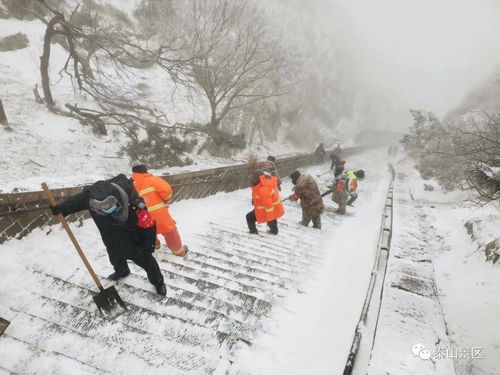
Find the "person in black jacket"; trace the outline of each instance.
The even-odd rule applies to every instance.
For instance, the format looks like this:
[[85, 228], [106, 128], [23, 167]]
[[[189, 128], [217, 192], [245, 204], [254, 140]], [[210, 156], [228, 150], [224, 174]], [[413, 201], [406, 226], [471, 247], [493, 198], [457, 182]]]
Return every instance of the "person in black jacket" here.
[[125, 175], [121, 174], [110, 180], [98, 181], [85, 189], [80, 193], [51, 208], [54, 215], [61, 213], [65, 216], [88, 209], [99, 231], [108, 253], [109, 259], [115, 270], [108, 278], [115, 281], [131, 274], [126, 259], [131, 260], [146, 271], [148, 279], [155, 287], [158, 294], [166, 295], [166, 288], [163, 277], [158, 264], [152, 253], [155, 247], [156, 233], [156, 226], [153, 219], [147, 210], [143, 201], [138, 195], [131, 182]]
[[331, 164], [330, 169], [335, 171], [334, 172], [334, 176], [336, 177], [341, 174], [344, 170], [344, 168], [345, 160], [336, 154], [332, 152], [330, 156], [331, 160]]
[[326, 150], [324, 148], [324, 144], [322, 143], [321, 142], [314, 152], [316, 160], [316, 164], [321, 164], [324, 162], [324, 158], [326, 154]]

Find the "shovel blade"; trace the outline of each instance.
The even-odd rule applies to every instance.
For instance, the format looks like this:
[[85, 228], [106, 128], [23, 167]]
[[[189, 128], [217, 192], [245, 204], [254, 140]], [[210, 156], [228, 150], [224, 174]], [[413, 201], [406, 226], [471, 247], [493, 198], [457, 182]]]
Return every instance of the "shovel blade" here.
[[0, 336], [4, 333], [8, 326], [9, 326], [10, 322], [2, 318], [0, 318]]
[[114, 286], [113, 286], [103, 289], [98, 293], [93, 296], [94, 301], [96, 304], [100, 312], [106, 317], [110, 319], [113, 319], [124, 313], [127, 309], [124, 303]]

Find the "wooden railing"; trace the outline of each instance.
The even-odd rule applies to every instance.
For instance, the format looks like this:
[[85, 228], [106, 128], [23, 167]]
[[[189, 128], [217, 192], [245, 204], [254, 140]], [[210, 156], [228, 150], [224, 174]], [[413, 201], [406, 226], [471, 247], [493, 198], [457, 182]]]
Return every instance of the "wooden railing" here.
[[[52, 215], [42, 191], [0, 194], [0, 244], [12, 238], [21, 238], [37, 228], [56, 223], [58, 221]], [[247, 163], [229, 166], [163, 176], [173, 187], [174, 191], [173, 201], [203, 198], [221, 192], [229, 192], [248, 187], [248, 176], [250, 172]], [[314, 154], [310, 153], [277, 159], [277, 168], [280, 176], [288, 176], [293, 170], [315, 164]], [[62, 200], [80, 192], [83, 187], [69, 187], [52, 190], [57, 200]], [[373, 144], [369, 145], [357, 146], [343, 150], [342, 156], [347, 157], [371, 149], [383, 146], [385, 144]], [[68, 216], [68, 221], [80, 221], [89, 216], [87, 210], [80, 213]], [[330, 161], [327, 154], [325, 162]]]

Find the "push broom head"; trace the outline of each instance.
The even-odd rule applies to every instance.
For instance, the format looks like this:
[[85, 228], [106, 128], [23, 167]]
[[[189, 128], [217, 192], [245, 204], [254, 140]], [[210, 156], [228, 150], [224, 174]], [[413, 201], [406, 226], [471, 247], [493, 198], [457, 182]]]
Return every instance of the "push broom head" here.
[[255, 171], [262, 168], [262, 164], [259, 160], [256, 154], [249, 154], [251, 155], [247, 158], [247, 162], [249, 166], [250, 171], [254, 172]]

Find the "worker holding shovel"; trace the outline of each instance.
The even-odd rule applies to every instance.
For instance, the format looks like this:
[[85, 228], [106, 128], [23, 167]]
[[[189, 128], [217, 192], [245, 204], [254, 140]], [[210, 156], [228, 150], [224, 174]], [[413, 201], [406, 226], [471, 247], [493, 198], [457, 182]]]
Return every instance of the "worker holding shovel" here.
[[121, 174], [109, 180], [103, 181], [98, 181], [89, 187], [84, 188], [82, 192], [50, 208], [54, 215], [61, 214], [65, 216], [88, 209], [94, 221], [100, 232], [108, 253], [109, 259], [115, 270], [108, 278], [115, 281], [131, 274], [126, 259], [131, 260], [146, 271], [148, 279], [155, 286], [157, 294], [166, 295], [166, 287], [164, 283], [164, 279], [157, 262], [152, 255], [155, 247], [156, 233], [156, 226], [151, 216], [145, 208], [144, 202], [137, 194], [132, 183], [125, 175]]
[[324, 207], [321, 194], [320, 194], [317, 183], [311, 175], [303, 175], [297, 170], [290, 174], [290, 177], [294, 186], [293, 188], [294, 194], [289, 197], [291, 199], [295, 201], [300, 200], [302, 211], [302, 219], [300, 223], [307, 227], [312, 220], [313, 228], [321, 229], [321, 215], [324, 211]]

